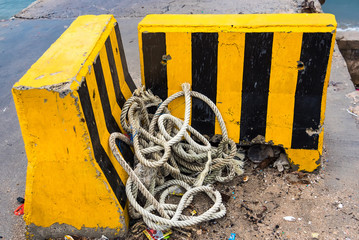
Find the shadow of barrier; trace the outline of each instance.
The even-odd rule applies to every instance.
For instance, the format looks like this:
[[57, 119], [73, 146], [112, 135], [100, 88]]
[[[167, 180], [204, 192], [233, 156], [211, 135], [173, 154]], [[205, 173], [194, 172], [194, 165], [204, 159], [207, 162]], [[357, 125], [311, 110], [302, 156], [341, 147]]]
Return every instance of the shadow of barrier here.
[[[312, 172], [320, 166], [323, 144], [323, 128], [327, 88], [329, 79], [332, 55], [335, 41], [336, 23], [334, 15], [328, 14], [260, 14], [256, 15], [148, 15], [138, 25], [142, 83], [155, 94], [164, 99], [181, 89], [180, 84], [184, 82], [190, 83], [193, 91], [199, 92], [210, 98], [217, 106], [222, 114], [228, 130], [229, 137], [238, 143], [247, 144], [254, 140], [281, 146], [285, 149], [292, 166], [295, 170]], [[193, 99], [191, 125], [202, 133], [210, 136], [220, 133], [220, 127], [214, 115], [206, 104], [197, 99]], [[184, 101], [179, 99], [170, 106], [171, 113], [179, 117], [184, 113]]]
[[[24, 141], [28, 161], [25, 200], [25, 220], [27, 227], [27, 239], [41, 239], [53, 237], [62, 237], [66, 234], [78, 234], [90, 237], [99, 237], [103, 234], [109, 237], [124, 237], [128, 228], [127, 200], [125, 190], [127, 174], [113, 156], [108, 143], [110, 133], [120, 131], [120, 109], [136, 88], [128, 72], [118, 24], [112, 15], [101, 15], [99, 16], [82, 16], [76, 19], [64, 33], [43, 55], [14, 86], [12, 90]], [[122, 142], [118, 142], [122, 155], [132, 164], [133, 154], [130, 148]]]

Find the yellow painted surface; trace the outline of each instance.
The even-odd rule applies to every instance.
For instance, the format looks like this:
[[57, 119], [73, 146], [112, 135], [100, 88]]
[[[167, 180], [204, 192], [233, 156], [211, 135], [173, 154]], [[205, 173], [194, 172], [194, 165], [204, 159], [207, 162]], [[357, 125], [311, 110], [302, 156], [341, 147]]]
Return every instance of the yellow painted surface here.
[[95, 159], [87, 125], [77, 90], [82, 82], [86, 80], [102, 147], [106, 152], [124, 185], [127, 179], [127, 174], [113, 156], [108, 144], [109, 134], [106, 127], [105, 120], [92, 64], [98, 55], [100, 56], [112, 113], [118, 123], [121, 110], [116, 103], [116, 99], [105, 47], [105, 42], [110, 35], [121, 88], [125, 97], [129, 97], [130, 91], [124, 80], [120, 55], [114, 28], [116, 21], [112, 15], [102, 15], [98, 16], [80, 16], [14, 86], [12, 90], [28, 158], [28, 167], [25, 196], [26, 200], [25, 209], [25, 221], [27, 225], [33, 224], [39, 227], [48, 227], [56, 223], [70, 225], [78, 229], [85, 228], [108, 228], [116, 230], [120, 235], [127, 231], [128, 221], [127, 207], [122, 209], [104, 174]]
[[14, 85], [14, 87], [23, 86], [30, 86], [35, 88], [45, 86], [49, 86], [71, 81], [77, 76], [79, 71], [83, 66], [93, 50], [97, 45], [97, 41], [104, 33], [104, 26], [107, 30], [112, 28], [106, 24], [116, 21], [112, 15], [101, 15], [99, 16], [81, 16], [75, 21], [70, 26], [62, 36], [46, 51], [30, 69], [23, 78]]
[[[323, 141], [323, 132], [319, 134], [318, 150], [298, 150], [290, 149], [291, 145], [295, 96], [298, 74], [297, 61], [300, 61], [303, 33], [332, 32], [334, 40], [337, 23], [333, 14], [254, 14], [232, 15], [170, 15], [163, 14], [159, 15], [148, 15], [138, 25], [142, 82], [145, 86], [142, 46], [142, 32], [164, 32], [166, 36], [166, 44], [167, 54], [171, 54], [172, 60], [168, 61], [167, 72], [168, 95], [180, 90], [179, 85], [185, 81], [185, 76], [190, 76], [192, 70], [183, 66], [191, 65], [187, 61], [191, 61], [191, 53], [186, 54], [191, 45], [190, 39], [183, 39], [179, 36], [189, 35], [195, 32], [218, 32], [218, 44], [217, 104], [227, 125], [229, 136], [238, 143], [240, 133], [241, 103], [244, 47], [245, 43], [245, 33], [260, 32], [274, 32], [269, 92], [268, 99], [267, 118], [265, 138], [267, 142], [272, 142], [276, 145], [282, 145], [287, 151], [293, 164], [297, 166], [299, 170], [312, 171], [318, 167], [317, 161], [322, 153]], [[328, 84], [333, 47], [332, 45], [328, 67], [323, 91], [321, 117], [321, 124], [323, 124], [325, 111], [326, 89]], [[216, 120], [215, 131], [216, 135], [220, 133], [219, 125]], [[179, 58], [184, 61], [177, 62]], [[182, 105], [178, 103], [180, 110]]]
[[331, 14], [236, 14], [214, 15], [210, 14], [196, 15], [188, 15], [178, 14], [174, 15], [166, 14], [155, 14], [151, 15], [147, 15], [140, 23], [138, 28], [140, 32], [151, 30], [149, 32], [163, 32], [163, 28], [166, 28], [166, 32], [217, 32], [221, 31], [226, 32], [277, 32], [281, 31], [290, 32], [330, 32], [336, 29], [336, 25], [335, 16]]
[[[166, 36], [166, 54], [171, 56], [171, 60], [167, 61], [167, 68], [168, 90], [168, 96], [170, 96], [178, 91], [182, 91], [181, 84], [186, 82], [192, 84], [192, 70], [191, 47], [191, 33], [167, 33]], [[169, 104], [169, 109], [173, 115], [180, 117], [182, 119], [184, 119], [185, 105], [184, 96], [175, 100]]]
[[78, 97], [76, 93], [60, 98], [58, 93], [43, 89], [19, 90], [13, 89], [16, 105], [24, 140], [28, 163], [25, 199], [25, 224], [33, 224], [43, 227], [49, 227], [52, 223], [69, 224], [79, 229], [83, 226], [93, 228], [100, 226], [114, 228], [119, 230], [123, 227], [119, 217], [124, 214], [118, 211], [120, 207], [113, 193], [111, 193], [110, 187], [99, 166], [94, 158], [86, 123], [81, 121], [83, 117], [80, 105], [75, 102]]
[[[110, 38], [115, 61], [116, 67], [118, 69], [122, 69], [122, 65], [120, 53], [118, 47], [117, 36], [116, 38], [115, 30], [112, 30], [111, 35], [110, 33]], [[132, 96], [132, 93], [129, 88], [125, 81], [124, 73], [120, 71], [118, 71], [119, 80], [120, 84], [120, 88], [122, 93], [126, 100]]]
[[312, 172], [318, 168], [320, 164], [319, 161], [320, 161], [321, 151], [317, 150], [297, 149], [286, 149], [286, 152], [289, 160], [291, 164], [292, 164], [298, 168], [297, 170], [300, 171]]
[[265, 138], [267, 142], [272, 141], [276, 145], [280, 144], [284, 147], [288, 148], [291, 147], [293, 124], [295, 96], [298, 74], [297, 61], [300, 61], [300, 57], [302, 44], [302, 33], [274, 33], [273, 43], [271, 68], [269, 92], [268, 97], [267, 118]]
[[[245, 34], [243, 33], [219, 33], [218, 59], [217, 88], [216, 104], [225, 120], [226, 126], [230, 130], [228, 133], [230, 138], [235, 140], [236, 142], [239, 141], [240, 127], [241, 107], [242, 91], [243, 69]], [[215, 133], [217, 134], [221, 134], [220, 127], [216, 118]]]

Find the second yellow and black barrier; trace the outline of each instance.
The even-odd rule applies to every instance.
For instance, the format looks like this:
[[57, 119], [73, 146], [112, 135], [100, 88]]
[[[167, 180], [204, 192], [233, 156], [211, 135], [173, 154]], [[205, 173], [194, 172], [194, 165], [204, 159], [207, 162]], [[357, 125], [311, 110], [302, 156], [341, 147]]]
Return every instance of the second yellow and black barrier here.
[[[163, 99], [180, 90], [180, 83], [189, 82], [194, 90], [206, 95], [218, 106], [226, 123], [230, 137], [237, 142], [247, 143], [259, 136], [263, 136], [266, 142], [285, 147], [293, 167], [299, 170], [312, 171], [319, 166], [323, 143], [323, 128], [327, 86], [329, 79], [332, 54], [335, 40], [336, 22], [332, 14], [261, 14], [257, 15], [148, 15], [138, 25], [142, 78], [142, 83], [157, 95]], [[209, 135], [220, 134], [220, 129], [214, 115], [206, 104], [195, 98], [192, 105], [192, 115], [191, 124], [202, 133]], [[171, 108], [172, 113], [179, 114], [183, 111], [183, 103], [179, 99]]]

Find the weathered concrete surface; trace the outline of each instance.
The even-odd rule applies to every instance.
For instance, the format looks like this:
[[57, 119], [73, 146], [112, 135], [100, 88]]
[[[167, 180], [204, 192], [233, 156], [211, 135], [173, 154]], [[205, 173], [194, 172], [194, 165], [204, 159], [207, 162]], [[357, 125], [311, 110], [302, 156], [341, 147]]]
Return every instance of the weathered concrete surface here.
[[[157, 1], [153, 0], [145, 1], [117, 1], [113, 0], [104, 2], [93, 1], [48, 0], [39, 2], [38, 7], [33, 7], [39, 13], [35, 14], [28, 11], [19, 16], [33, 19], [43, 17], [56, 19], [26, 20], [14, 20], [0, 23], [0, 147], [0, 235], [7, 239], [24, 239], [24, 224], [20, 217], [14, 215], [13, 210], [17, 207], [16, 198], [24, 195], [27, 159], [24, 151], [23, 142], [11, 93], [11, 87], [61, 34], [78, 14], [89, 14], [114, 13], [117, 18], [130, 17], [119, 21], [124, 46], [130, 73], [136, 82], [140, 83], [140, 69], [137, 36], [137, 25], [144, 15], [151, 13], [203, 13], [268, 13], [274, 13], [297, 12], [300, 1], [284, 0], [267, 0], [215, 1], [211, 0], [201, 1]], [[336, 50], [333, 60], [330, 84], [328, 90], [325, 129], [325, 147], [327, 151], [325, 169], [328, 173], [325, 181], [331, 191], [342, 191], [346, 189], [355, 193], [358, 199], [358, 178], [356, 173], [359, 166], [358, 130], [354, 117], [346, 112], [351, 102], [344, 95], [354, 90], [346, 65], [338, 50]]]
[[230, 0], [224, 1], [202, 0], [183, 0], [179, 1], [159, 0], [110, 0], [106, 1], [84, 0], [73, 1], [71, 0], [38, 0], [29, 7], [16, 15], [16, 17], [29, 19], [46, 18], [71, 18], [86, 14], [112, 14], [116, 17], [143, 17], [148, 14], [171, 14], [179, 14], [183, 13], [188, 14], [211, 14], [224, 13], [229, 14], [252, 13], [293, 13], [298, 12], [297, 7], [303, 1], [297, 0], [254, 0], [250, 1], [246, 0], [236, 1]]
[[334, 191], [339, 191], [346, 190], [356, 192], [355, 198], [359, 200], [359, 195], [357, 192], [359, 181], [357, 174], [359, 167], [359, 150], [358, 125], [356, 124], [355, 117], [349, 114], [347, 111], [351, 104], [351, 100], [345, 96], [355, 90], [352, 82], [345, 62], [337, 46], [333, 55], [331, 75], [327, 95], [326, 117], [324, 127], [324, 134], [325, 160], [328, 161], [324, 170], [328, 173], [326, 181], [328, 188]]
[[359, 32], [349, 31], [343, 31], [337, 33], [337, 37], [336, 37], [340, 51], [344, 58], [347, 64], [352, 81], [356, 86], [359, 86]]

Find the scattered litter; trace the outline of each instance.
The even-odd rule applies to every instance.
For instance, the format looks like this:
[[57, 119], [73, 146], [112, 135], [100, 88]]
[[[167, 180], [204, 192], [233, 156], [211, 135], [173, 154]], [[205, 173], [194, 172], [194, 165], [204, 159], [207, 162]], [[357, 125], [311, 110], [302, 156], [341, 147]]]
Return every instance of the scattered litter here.
[[17, 200], [20, 204], [24, 204], [25, 200], [24, 198], [20, 197], [18, 197]]
[[236, 234], [235, 233], [231, 233], [230, 238], [227, 240], [235, 240]]
[[291, 216], [286, 216], [282, 218], [287, 221], [293, 222], [297, 219], [295, 217]]
[[359, 92], [357, 91], [353, 91], [353, 92], [346, 94], [346, 97], [351, 99], [351, 103], [354, 104], [355, 104], [359, 103]]
[[172, 233], [171, 229], [164, 233], [163, 231], [151, 229], [147, 229], [143, 231], [143, 232], [148, 239], [151, 240], [155, 240], [168, 239]]
[[243, 182], [247, 182], [249, 180], [249, 176], [245, 176], [244, 178], [243, 176]]
[[16, 209], [14, 212], [15, 215], [19, 216], [24, 214], [24, 204], [22, 204], [17, 208]]
[[339, 202], [335, 202], [337, 203], [335, 205], [338, 207], [336, 208], [342, 209], [343, 208], [343, 204]]
[[312, 233], [311, 236], [312, 234], [312, 238], [318, 239], [319, 237], [319, 233]]
[[197, 214], [197, 212], [198, 211], [194, 210], [192, 211], [191, 212], [192, 217], [193, 216]]
[[196, 231], [197, 236], [198, 235], [202, 235], [202, 229], [200, 229]]
[[64, 238], [66, 240], [74, 240], [74, 238], [73, 237], [69, 235], [65, 235]]
[[99, 240], [109, 240], [109, 238], [108, 238], [104, 235], [103, 234]]
[[274, 162], [273, 167], [276, 167], [277, 168], [279, 172], [283, 172], [285, 168], [286, 169], [289, 169], [290, 167], [290, 165], [285, 154], [283, 153], [282, 152], [279, 156], [279, 158]]
[[357, 117], [359, 116], [351, 111], [352, 110], [346, 109], [348, 113], [356, 117]]

